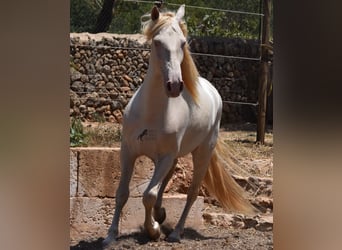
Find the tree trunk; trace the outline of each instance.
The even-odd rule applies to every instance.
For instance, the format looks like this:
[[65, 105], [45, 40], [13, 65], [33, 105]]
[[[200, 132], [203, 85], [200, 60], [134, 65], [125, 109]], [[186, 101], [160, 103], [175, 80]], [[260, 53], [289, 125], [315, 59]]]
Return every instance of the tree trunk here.
[[259, 103], [258, 110], [257, 134], [256, 141], [264, 145], [265, 139], [266, 116], [267, 98], [267, 81], [269, 69], [268, 62], [269, 37], [270, 35], [270, 4], [271, 0], [264, 0], [263, 11], [264, 15], [263, 22], [263, 29], [261, 49], [261, 65], [260, 70], [258, 102]]
[[107, 32], [111, 23], [113, 16], [113, 9], [115, 1], [116, 0], [104, 0], [103, 5], [101, 11], [98, 16], [97, 19], [96, 25], [93, 32], [95, 33], [106, 32]]

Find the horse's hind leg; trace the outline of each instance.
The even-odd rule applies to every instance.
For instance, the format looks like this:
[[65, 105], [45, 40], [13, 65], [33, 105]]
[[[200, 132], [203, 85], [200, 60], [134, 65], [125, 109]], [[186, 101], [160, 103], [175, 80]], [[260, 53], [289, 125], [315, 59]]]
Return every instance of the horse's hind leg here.
[[121, 167], [121, 174], [119, 186], [116, 192], [116, 196], [115, 211], [113, 218], [112, 223], [108, 231], [108, 235], [106, 239], [102, 243], [104, 247], [108, 246], [111, 243], [115, 241], [118, 236], [118, 230], [120, 215], [123, 207], [126, 203], [128, 199], [129, 195], [129, 184], [132, 176], [134, 165], [137, 156], [131, 154], [127, 145], [125, 146], [122, 142], [120, 155]]
[[180, 219], [179, 220], [173, 232], [168, 236], [167, 240], [171, 242], [179, 242], [184, 230], [184, 225], [189, 212], [191, 207], [197, 198], [200, 186], [209, 166], [210, 160], [212, 153], [212, 149], [208, 144], [203, 146], [199, 146], [194, 152], [192, 152], [194, 168], [193, 173], [193, 179], [188, 191], [186, 203]]
[[162, 205], [162, 203], [163, 193], [166, 187], [174, 172], [176, 165], [178, 161], [176, 158], [173, 163], [173, 165], [166, 177], [165, 177], [159, 190], [156, 202], [154, 206], [154, 217], [156, 221], [160, 224], [165, 220], [166, 216], [165, 208], [160, 206]]

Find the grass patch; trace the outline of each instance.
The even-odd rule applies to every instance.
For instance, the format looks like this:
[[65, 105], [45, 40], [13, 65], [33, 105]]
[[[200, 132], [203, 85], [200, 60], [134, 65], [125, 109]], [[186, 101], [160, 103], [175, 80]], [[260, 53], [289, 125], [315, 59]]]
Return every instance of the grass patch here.
[[87, 131], [88, 137], [87, 144], [88, 146], [109, 147], [118, 146], [122, 136], [121, 130], [121, 126], [119, 124], [115, 124], [103, 122], [94, 122], [90, 123], [85, 123], [84, 125], [86, 133]]
[[241, 169], [257, 176], [267, 176], [271, 177], [273, 174], [273, 133], [265, 133], [265, 144], [256, 143], [256, 132], [250, 131], [232, 131], [230, 132], [223, 132], [224, 140], [228, 145], [232, 153], [238, 162]]

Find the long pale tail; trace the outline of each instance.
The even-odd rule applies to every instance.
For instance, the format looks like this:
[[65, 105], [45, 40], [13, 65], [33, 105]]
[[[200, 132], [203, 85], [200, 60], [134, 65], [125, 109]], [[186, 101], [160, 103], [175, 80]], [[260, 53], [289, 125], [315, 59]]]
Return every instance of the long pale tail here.
[[210, 194], [214, 196], [221, 204], [224, 209], [227, 210], [241, 212], [247, 214], [255, 214], [256, 210], [244, 196], [244, 191], [235, 181], [232, 177], [225, 169], [224, 165], [234, 164], [229, 153], [222, 151], [225, 146], [224, 142], [219, 139], [213, 152], [208, 170], [203, 182], [204, 186], [206, 187]]

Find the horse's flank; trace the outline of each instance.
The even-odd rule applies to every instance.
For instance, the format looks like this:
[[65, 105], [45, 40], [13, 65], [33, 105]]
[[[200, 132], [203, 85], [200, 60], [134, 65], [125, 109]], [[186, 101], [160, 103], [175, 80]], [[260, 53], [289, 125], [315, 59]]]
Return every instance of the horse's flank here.
[[[191, 96], [198, 105], [198, 96], [197, 87], [199, 74], [195, 64], [191, 55], [188, 43], [184, 46], [183, 53], [184, 51], [184, 56], [183, 60], [181, 64], [182, 76], [184, 83]], [[173, 12], [165, 12], [160, 14], [159, 18], [156, 20], [149, 20], [143, 24], [143, 33], [148, 41], [152, 39], [160, 30], [166, 26], [171, 25], [172, 22], [175, 15]], [[187, 37], [188, 31], [185, 23], [180, 20], [179, 24], [184, 36]]]

